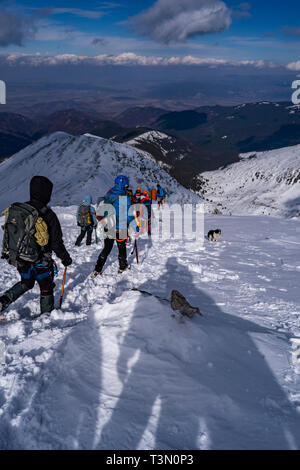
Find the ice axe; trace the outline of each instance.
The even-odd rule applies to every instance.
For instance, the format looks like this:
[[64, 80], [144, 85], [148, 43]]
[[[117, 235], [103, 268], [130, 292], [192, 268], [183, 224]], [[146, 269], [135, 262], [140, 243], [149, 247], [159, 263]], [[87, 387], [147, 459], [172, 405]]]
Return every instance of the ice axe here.
[[64, 290], [65, 283], [67, 270], [67, 266], [66, 265], [64, 272], [63, 281], [61, 293], [59, 307], [59, 309], [61, 309], [63, 300]]
[[98, 244], [97, 228], [95, 226], [94, 230], [95, 228], [95, 234], [96, 244]]
[[135, 252], [136, 252], [136, 256], [137, 264], [139, 264], [138, 250], [137, 241], [135, 238], [134, 246], [132, 250], [131, 255]]
[[134, 249], [135, 249], [136, 254], [136, 258], [137, 264], [139, 264], [138, 249], [137, 240], [135, 239]]

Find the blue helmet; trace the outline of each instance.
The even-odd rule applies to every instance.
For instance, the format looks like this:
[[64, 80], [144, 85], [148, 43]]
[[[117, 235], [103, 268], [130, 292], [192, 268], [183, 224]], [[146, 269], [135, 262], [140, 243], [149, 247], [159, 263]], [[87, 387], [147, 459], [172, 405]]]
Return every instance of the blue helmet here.
[[121, 175], [119, 175], [115, 180], [115, 184], [120, 185], [122, 187], [128, 186], [129, 185], [129, 181], [128, 177]]

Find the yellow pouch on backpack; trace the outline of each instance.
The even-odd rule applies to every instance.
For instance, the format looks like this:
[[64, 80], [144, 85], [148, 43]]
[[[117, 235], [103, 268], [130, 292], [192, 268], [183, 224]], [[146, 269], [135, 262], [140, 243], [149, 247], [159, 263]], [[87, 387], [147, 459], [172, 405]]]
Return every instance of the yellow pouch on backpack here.
[[7, 208], [3, 211], [1, 215], [3, 215], [6, 219], [8, 214], [9, 208], [10, 207]]
[[[8, 215], [9, 209], [9, 207], [3, 211], [1, 215], [3, 215], [5, 218], [5, 223], [6, 223]], [[5, 226], [4, 224], [2, 227], [3, 231], [5, 227]]]
[[46, 246], [49, 242], [49, 234], [47, 225], [45, 221], [40, 217], [39, 217], [35, 225], [36, 230], [35, 237], [38, 245], [42, 246]]

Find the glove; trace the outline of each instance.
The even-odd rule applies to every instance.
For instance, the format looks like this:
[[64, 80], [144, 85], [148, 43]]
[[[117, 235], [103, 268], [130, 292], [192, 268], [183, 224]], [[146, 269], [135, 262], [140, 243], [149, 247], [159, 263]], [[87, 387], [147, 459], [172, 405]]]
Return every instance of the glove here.
[[67, 255], [66, 257], [62, 259], [62, 264], [66, 267], [71, 265], [72, 263], [72, 257], [71, 259], [70, 255]]

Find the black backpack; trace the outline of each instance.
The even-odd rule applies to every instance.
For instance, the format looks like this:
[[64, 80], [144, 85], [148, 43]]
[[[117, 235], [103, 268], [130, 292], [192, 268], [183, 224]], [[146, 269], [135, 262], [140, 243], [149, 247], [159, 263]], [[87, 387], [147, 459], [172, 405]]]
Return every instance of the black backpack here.
[[78, 223], [80, 227], [90, 227], [92, 224], [92, 218], [90, 210], [90, 206], [87, 206], [83, 204], [81, 204], [79, 208], [78, 215]]
[[[33, 207], [26, 203], [13, 203], [5, 212], [5, 223], [3, 227], [4, 231], [2, 246], [2, 258], [6, 259], [12, 265], [18, 268], [18, 261], [26, 261], [30, 263], [34, 263], [40, 260], [42, 253], [42, 246], [37, 243], [36, 233], [37, 233], [36, 225], [40, 216], [39, 212]], [[42, 214], [47, 212], [48, 208], [44, 208], [40, 211]]]

